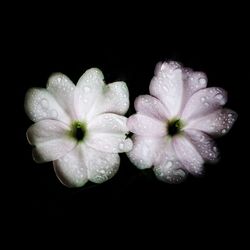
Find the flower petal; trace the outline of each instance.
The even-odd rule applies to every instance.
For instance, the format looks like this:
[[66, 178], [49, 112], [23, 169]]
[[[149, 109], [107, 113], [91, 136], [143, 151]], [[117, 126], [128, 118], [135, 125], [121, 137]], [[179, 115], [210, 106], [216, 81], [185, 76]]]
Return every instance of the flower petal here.
[[85, 161], [86, 154], [85, 156], [84, 151], [84, 144], [78, 144], [73, 150], [64, 156], [53, 162], [55, 172], [58, 178], [61, 182], [63, 184], [67, 186], [68, 187], [80, 187], [82, 186], [88, 181], [87, 168]]
[[126, 135], [129, 131], [126, 125], [127, 118], [119, 115], [107, 113], [106, 114], [102, 114], [95, 117], [93, 119], [88, 125], [88, 134], [86, 138], [86, 143], [93, 148], [104, 152], [115, 153], [120, 153], [130, 151], [132, 147], [132, 141], [128, 137], [126, 140]]
[[106, 153], [101, 152], [94, 149], [90, 147], [86, 147], [85, 150], [85, 161], [87, 166], [88, 174], [88, 179], [93, 182], [96, 183], [102, 183], [108, 180], [114, 176], [118, 170], [119, 168], [120, 162], [120, 158], [118, 154]]
[[81, 120], [86, 119], [87, 114], [89, 113], [94, 106], [94, 105], [100, 97], [103, 91], [104, 85], [104, 80], [103, 82], [104, 77], [102, 73], [99, 69], [95, 68], [93, 68], [86, 71], [79, 80], [76, 86], [74, 104], [75, 104], [75, 108], [78, 119]]
[[157, 159], [153, 170], [155, 174], [158, 179], [164, 182], [171, 183], [179, 183], [183, 181], [186, 177], [186, 174], [184, 170], [185, 168], [181, 162], [178, 159], [172, 145], [172, 140], [169, 139], [164, 141], [164, 143], [161, 147], [161, 151], [158, 151], [158, 159]]
[[125, 82], [114, 82], [103, 87], [103, 92], [99, 99], [98, 100], [95, 106], [92, 110], [91, 114], [88, 114], [88, 116], [93, 116], [97, 114], [105, 113], [109, 112], [118, 114], [122, 115], [126, 113], [129, 107], [129, 92], [127, 86]]
[[74, 96], [75, 86], [69, 78], [65, 75], [61, 73], [55, 73], [48, 79], [47, 89], [55, 98], [56, 100], [65, 111], [70, 115], [72, 119], [76, 119], [76, 116], [73, 103], [74, 103]]
[[195, 72], [188, 68], [183, 68], [183, 72], [184, 90], [183, 101], [182, 105], [184, 106], [191, 96], [195, 93], [201, 89], [202, 89], [206, 88], [207, 84], [207, 77], [205, 73], [201, 72]]
[[49, 92], [45, 89], [33, 88], [27, 91], [25, 98], [25, 105], [24, 103], [25, 110], [30, 119], [35, 122], [40, 121], [46, 119], [51, 119], [66, 122], [64, 123], [70, 124], [70, 118], [57, 102], [50, 92], [49, 94]]
[[158, 99], [149, 95], [141, 95], [135, 99], [135, 110], [139, 113], [148, 116], [152, 118], [166, 122], [168, 117], [170, 116], [168, 113], [167, 109], [164, 106]]
[[59, 121], [53, 120], [42, 120], [30, 126], [26, 133], [28, 141], [31, 145], [37, 145], [37, 144], [46, 142], [52, 140], [66, 137], [67, 136], [67, 132], [70, 130], [69, 126]]
[[61, 157], [70, 151], [76, 146], [76, 142], [68, 137], [67, 132], [68, 126], [59, 121], [51, 120], [43, 120], [34, 124], [28, 129], [27, 134], [27, 138], [29, 143], [36, 146], [33, 150], [33, 157], [36, 162], [45, 162], [55, 160]]
[[201, 117], [206, 115], [216, 110], [226, 103], [227, 99], [227, 95], [226, 91], [220, 88], [219, 88], [211, 87], [213, 88], [209, 88], [203, 89], [197, 92], [190, 98], [185, 107], [181, 116], [184, 120], [189, 120]]
[[199, 119], [193, 121], [189, 123], [186, 129], [195, 129], [200, 130], [206, 133], [210, 134], [214, 136], [218, 136], [226, 134], [231, 128], [237, 118], [237, 113], [229, 109], [220, 109], [210, 114]]
[[161, 145], [160, 141], [161, 139], [153, 137], [146, 137], [137, 135], [133, 135], [132, 138], [133, 142], [133, 146], [132, 150], [127, 153], [127, 155], [132, 163], [138, 168], [140, 169], [144, 169], [149, 168], [153, 166], [156, 158], [157, 158], [157, 154], [159, 154], [159, 150]]
[[127, 139], [125, 134], [121, 134], [101, 133], [89, 133], [86, 139], [86, 144], [94, 149], [95, 149], [102, 152], [115, 153], [120, 153], [127, 152], [131, 150], [133, 146], [132, 140], [128, 138]]
[[138, 135], [147, 136], [165, 136], [167, 133], [167, 126], [165, 123], [155, 119], [149, 117], [144, 115], [139, 114], [135, 114], [131, 116], [128, 119], [127, 125], [130, 131]]
[[197, 150], [204, 160], [212, 162], [216, 162], [218, 159], [218, 150], [213, 139], [212, 139], [206, 134], [202, 132], [201, 131], [188, 129], [189, 130], [185, 130], [185, 133], [186, 135], [193, 144]]
[[164, 63], [159, 63], [156, 67], [155, 71], [155, 75], [151, 81], [149, 89], [150, 89], [150, 94], [158, 98], [166, 107], [172, 118], [173, 117], [179, 114], [181, 108], [183, 92], [183, 86], [182, 71], [181, 67], [178, 63], [174, 62]]
[[106, 114], [101, 114], [94, 117], [88, 124], [88, 129], [90, 132], [91, 133], [97, 132], [98, 133], [118, 133], [123, 134], [123, 135], [129, 131], [126, 124], [127, 122], [127, 118], [123, 116], [115, 114], [109, 113], [104, 113]]
[[173, 139], [173, 146], [178, 159], [184, 165], [186, 170], [194, 175], [198, 175], [202, 173], [202, 170], [204, 161], [201, 156], [198, 152], [193, 145], [185, 136], [181, 135], [182, 136], [175, 136]]

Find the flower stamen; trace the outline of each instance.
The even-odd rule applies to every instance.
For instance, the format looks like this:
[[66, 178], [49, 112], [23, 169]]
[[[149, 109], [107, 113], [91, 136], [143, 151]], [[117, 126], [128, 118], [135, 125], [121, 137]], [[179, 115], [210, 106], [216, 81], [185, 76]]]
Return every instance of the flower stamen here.
[[79, 142], [83, 141], [85, 136], [86, 136], [86, 125], [83, 123], [79, 121], [74, 121], [71, 125], [71, 129], [69, 133], [70, 137], [71, 137], [78, 141]]

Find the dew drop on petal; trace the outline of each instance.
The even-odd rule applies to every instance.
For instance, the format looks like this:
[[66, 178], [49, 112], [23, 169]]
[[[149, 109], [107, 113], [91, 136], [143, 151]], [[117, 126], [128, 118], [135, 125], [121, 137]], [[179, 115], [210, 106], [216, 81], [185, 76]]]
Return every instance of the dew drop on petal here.
[[172, 161], [168, 161], [166, 165], [167, 168], [171, 167], [173, 165]]
[[208, 104], [210, 103], [206, 102], [203, 104], [207, 107], [210, 105]]
[[119, 149], [122, 150], [124, 149], [124, 143], [122, 141], [119, 145]]
[[58, 79], [57, 79], [59, 83], [60, 83], [62, 79], [60, 78], [62, 77], [58, 77]]
[[223, 135], [224, 134], [226, 133], [226, 129], [224, 129], [221, 131]]
[[205, 101], [205, 97], [201, 97], [201, 102], [204, 102]]
[[49, 104], [47, 100], [48, 99], [43, 98], [40, 103], [43, 109], [48, 109], [49, 105]]
[[87, 93], [91, 92], [90, 91], [90, 88], [86, 86], [84, 88], [84, 92]]
[[200, 85], [205, 85], [206, 83], [206, 79], [202, 77], [198, 79], [200, 80], [199, 81]]
[[50, 112], [50, 114], [53, 118], [57, 118], [58, 114], [59, 113], [55, 110], [53, 108]]
[[214, 152], [217, 152], [217, 147], [214, 146], [213, 149]]

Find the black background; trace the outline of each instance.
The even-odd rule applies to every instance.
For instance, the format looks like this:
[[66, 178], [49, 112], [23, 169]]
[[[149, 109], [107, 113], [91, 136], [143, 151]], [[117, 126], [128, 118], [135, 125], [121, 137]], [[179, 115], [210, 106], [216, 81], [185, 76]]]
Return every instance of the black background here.
[[[100, 7], [84, 8], [77, 11], [73, 10], [47, 7], [38, 13], [39, 7], [21, 14], [7, 30], [8, 37], [6, 50], [8, 57], [6, 64], [11, 73], [9, 85], [14, 93], [11, 112], [15, 120], [14, 125], [13, 140], [9, 140], [11, 152], [7, 167], [11, 172], [6, 189], [10, 201], [12, 214], [20, 217], [37, 219], [42, 218], [81, 218], [94, 224], [125, 223], [132, 225], [151, 222], [158, 222], [162, 225], [181, 227], [186, 224], [191, 225], [195, 221], [198, 234], [200, 226], [208, 223], [217, 231], [231, 228], [232, 223], [244, 223], [245, 219], [243, 213], [246, 209], [248, 178], [247, 173], [248, 165], [244, 158], [247, 148], [243, 142], [247, 135], [244, 118], [248, 114], [245, 93], [250, 80], [248, 66], [249, 50], [247, 36], [247, 22], [237, 9], [223, 9], [212, 8], [209, 12], [206, 6], [199, 6], [198, 10], [180, 12], [178, 8], [166, 9], [161, 10], [161, 6], [156, 6], [145, 13], [144, 9], [121, 5], [107, 13]], [[226, 106], [236, 111], [240, 116], [228, 135], [217, 140], [221, 155], [220, 163], [213, 165], [206, 165], [205, 175], [200, 178], [189, 177], [185, 182], [179, 185], [171, 185], [158, 182], [151, 171], [141, 171], [131, 164], [125, 154], [121, 155], [120, 170], [112, 180], [100, 185], [88, 184], [81, 189], [69, 189], [61, 185], [53, 172], [52, 163], [36, 165], [31, 156], [31, 148], [27, 142], [25, 134], [27, 129], [32, 123], [24, 113], [23, 104], [25, 93], [31, 87], [45, 87], [48, 78], [53, 71], [65, 73], [75, 84], [84, 71], [92, 67], [99, 67], [103, 72], [107, 83], [119, 80], [125, 81], [129, 88], [131, 105], [127, 115], [134, 114], [133, 101], [138, 94], [146, 94], [157, 62], [165, 60], [177, 60], [185, 66], [198, 71], [204, 71], [208, 76], [208, 86], [216, 86], [224, 88], [228, 91], [229, 99]], [[240, 16], [236, 18], [235, 13]]]

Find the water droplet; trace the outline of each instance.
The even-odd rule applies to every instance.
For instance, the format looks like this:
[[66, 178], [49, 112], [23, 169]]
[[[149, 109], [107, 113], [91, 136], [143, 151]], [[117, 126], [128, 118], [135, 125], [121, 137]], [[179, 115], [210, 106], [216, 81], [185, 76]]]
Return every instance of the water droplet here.
[[213, 149], [214, 152], [217, 152], [217, 147], [214, 146]]
[[58, 114], [59, 113], [55, 110], [53, 108], [50, 112], [50, 114], [52, 117], [53, 118], [57, 118]]
[[200, 79], [199, 77], [199, 82], [201, 85], [205, 85], [206, 83], [206, 79], [202, 77]]
[[226, 129], [222, 129], [224, 130], [220, 131], [224, 134], [226, 133]]
[[207, 107], [210, 105], [208, 104], [210, 103], [206, 102], [203, 104]]
[[46, 100], [48, 99], [43, 98], [40, 103], [42, 107], [42, 108], [47, 109], [48, 109], [49, 105], [48, 101]]
[[101, 169], [103, 170], [100, 170], [101, 175], [102, 174], [105, 174], [105, 170]]
[[232, 116], [231, 112], [229, 115], [228, 113], [228, 117], [232, 117]]
[[167, 168], [171, 167], [173, 164], [171, 161], [168, 161], [166, 165]]
[[205, 101], [205, 97], [201, 97], [201, 102], [204, 102]]
[[223, 99], [223, 95], [222, 94], [218, 94], [214, 97], [216, 97], [216, 99], [221, 100]]
[[124, 149], [124, 142], [121, 142], [119, 145], [119, 149], [122, 150]]
[[90, 91], [90, 88], [86, 86], [84, 88], [84, 92], [87, 93], [91, 92]]
[[60, 83], [62, 79], [60, 78], [62, 77], [58, 77], [58, 79], [57, 79], [59, 83]]
[[203, 134], [200, 138], [200, 142], [204, 141], [205, 137]]

